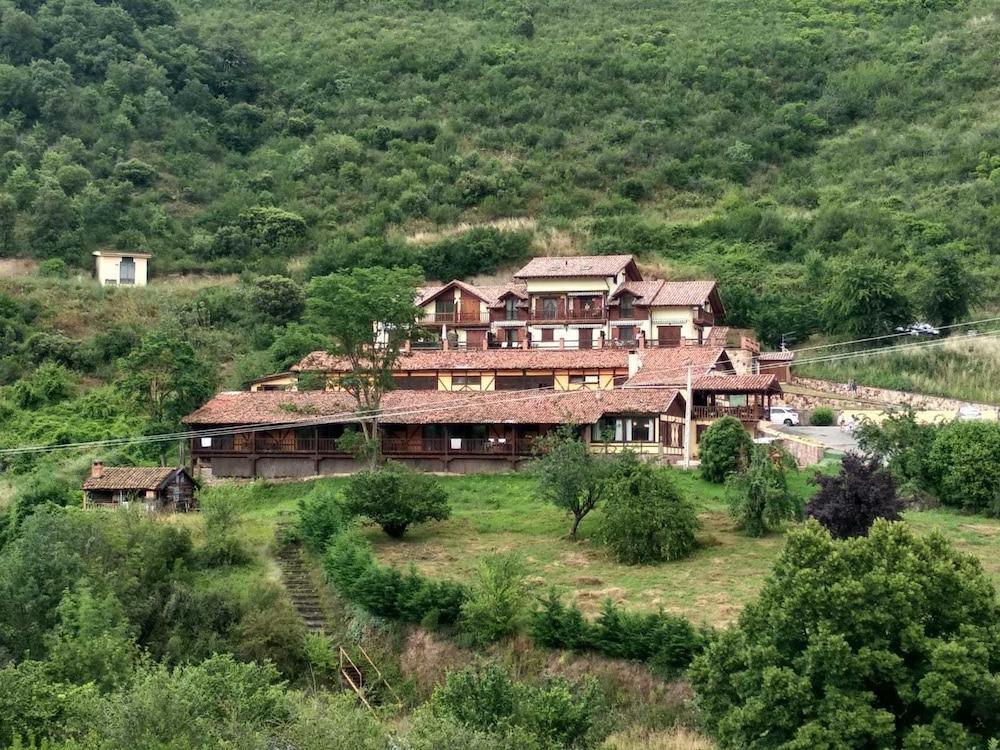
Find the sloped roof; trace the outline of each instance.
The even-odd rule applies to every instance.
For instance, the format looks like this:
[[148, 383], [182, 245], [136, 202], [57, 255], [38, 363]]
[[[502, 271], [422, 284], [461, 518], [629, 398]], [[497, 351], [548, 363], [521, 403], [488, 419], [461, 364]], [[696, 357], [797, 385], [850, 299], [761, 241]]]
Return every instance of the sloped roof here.
[[693, 383], [693, 390], [720, 393], [746, 393], [761, 392], [780, 393], [781, 389], [777, 377], [773, 374], [748, 374], [744, 375], [708, 375], [696, 379]]
[[693, 373], [694, 377], [702, 376], [713, 370], [732, 371], [732, 363], [722, 346], [683, 346], [670, 348], [654, 348], [639, 350], [640, 366], [637, 372], [625, 383], [629, 386], [671, 386], [686, 384], [688, 363], [694, 367]]
[[[423, 424], [446, 423], [489, 424], [536, 424], [593, 423], [606, 413], [663, 414], [679, 396], [677, 389], [653, 388], [646, 389], [584, 390], [570, 392], [545, 390], [512, 392], [508, 391], [429, 391], [401, 390], [389, 392], [383, 397], [380, 421], [384, 424]], [[184, 419], [184, 423], [196, 425], [255, 425], [309, 423], [322, 423], [325, 417], [332, 421], [350, 421], [356, 409], [355, 400], [346, 393], [320, 391], [298, 392], [254, 392], [240, 391], [220, 393], [202, 407]]]
[[794, 351], [775, 351], [773, 352], [761, 352], [758, 359], [763, 362], [766, 361], [777, 362], [792, 361], [794, 358]]
[[89, 477], [84, 480], [82, 487], [86, 490], [157, 490], [178, 471], [185, 471], [182, 467], [111, 467], [107, 466], [103, 468], [101, 477]]
[[[623, 369], [628, 367], [628, 352], [621, 349], [527, 349], [504, 348], [498, 349], [416, 350], [400, 356], [396, 371], [445, 370], [463, 369], [476, 370], [588, 369]], [[316, 351], [306, 356], [290, 369], [295, 372], [308, 371], [339, 372], [350, 370], [350, 364], [346, 358], [335, 356], [323, 351]]]
[[670, 281], [664, 282], [650, 303], [653, 306], [691, 306], [703, 304], [712, 294], [716, 289], [716, 282], [708, 280], [700, 281]]
[[614, 276], [631, 264], [634, 266], [634, 255], [601, 255], [599, 256], [576, 256], [570, 257], [548, 256], [534, 258], [513, 275], [516, 278], [599, 277]]
[[666, 283], [662, 280], [650, 280], [646, 281], [626, 281], [619, 285], [609, 296], [608, 305], [614, 305], [618, 304], [618, 298], [623, 292], [628, 292], [635, 296], [635, 301], [641, 305], [649, 305], [651, 301], [662, 286]]

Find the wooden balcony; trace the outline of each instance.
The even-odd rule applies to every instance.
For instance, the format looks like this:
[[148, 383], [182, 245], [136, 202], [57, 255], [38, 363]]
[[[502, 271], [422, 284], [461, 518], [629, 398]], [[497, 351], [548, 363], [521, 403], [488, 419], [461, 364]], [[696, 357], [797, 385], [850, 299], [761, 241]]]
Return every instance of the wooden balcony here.
[[472, 325], [487, 324], [490, 320], [490, 316], [488, 312], [470, 311], [461, 311], [458, 310], [450, 312], [434, 312], [425, 314], [418, 322], [422, 325]]
[[540, 307], [529, 312], [531, 321], [554, 322], [600, 321], [607, 319], [607, 308], [597, 307], [588, 309], [571, 305], [567, 307], [560, 305], [554, 310], [550, 309], [545, 310]]
[[[532, 454], [532, 441], [526, 438], [502, 439], [454, 438], [397, 438], [383, 437], [381, 441], [382, 454], [388, 456], [525, 456]], [[303, 438], [273, 439], [263, 434], [258, 434], [251, 440], [250, 436], [224, 436], [212, 438], [212, 446], [203, 446], [196, 440], [192, 453], [197, 456], [230, 455], [348, 456], [347, 452], [338, 448], [336, 438]]]
[[706, 406], [692, 405], [692, 415], [694, 419], [714, 419], [726, 416], [731, 416], [746, 422], [754, 422], [769, 419], [769, 410], [766, 406], [754, 405], [732, 406], [712, 405]]

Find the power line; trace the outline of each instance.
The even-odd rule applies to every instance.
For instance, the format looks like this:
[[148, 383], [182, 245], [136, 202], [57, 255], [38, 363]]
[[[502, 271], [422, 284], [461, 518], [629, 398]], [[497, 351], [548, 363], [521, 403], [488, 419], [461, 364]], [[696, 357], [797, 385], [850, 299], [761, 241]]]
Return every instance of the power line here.
[[[909, 331], [903, 331], [877, 336], [857, 339], [840, 342], [830, 343], [790, 350], [795, 353], [835, 347], [849, 346], [855, 344], [914, 335]], [[1000, 317], [989, 318], [952, 324], [938, 327], [938, 331], [1000, 321]]]

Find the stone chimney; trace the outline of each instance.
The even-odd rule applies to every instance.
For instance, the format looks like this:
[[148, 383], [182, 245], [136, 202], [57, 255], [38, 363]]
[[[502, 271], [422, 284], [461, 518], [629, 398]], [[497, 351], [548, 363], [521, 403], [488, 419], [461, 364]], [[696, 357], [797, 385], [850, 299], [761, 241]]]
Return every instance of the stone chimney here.
[[104, 466], [103, 461], [96, 460], [92, 462], [91, 473], [91, 478], [99, 479], [103, 477], [104, 471]]

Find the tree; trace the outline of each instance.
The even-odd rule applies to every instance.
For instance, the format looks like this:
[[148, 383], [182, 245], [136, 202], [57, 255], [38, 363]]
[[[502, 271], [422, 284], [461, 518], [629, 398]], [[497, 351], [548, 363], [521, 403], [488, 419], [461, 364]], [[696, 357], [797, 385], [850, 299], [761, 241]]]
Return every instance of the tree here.
[[15, 233], [17, 218], [17, 204], [12, 195], [5, 193], [0, 193], [0, 254], [8, 256], [13, 255], [15, 250]]
[[727, 476], [746, 465], [753, 444], [751, 436], [741, 422], [733, 417], [727, 416], [713, 422], [705, 432], [699, 444], [699, 453], [701, 476], [708, 481], [715, 483], [723, 483]]
[[[189, 343], [162, 332], [155, 332], [144, 338], [139, 347], [128, 354], [120, 363], [121, 377], [117, 384], [122, 393], [133, 400], [139, 408], [145, 411], [150, 421], [149, 430], [154, 433], [175, 429], [182, 418], [206, 400], [212, 393], [216, 377], [210, 365], [200, 358]], [[161, 444], [161, 459], [165, 459], [166, 444]]]
[[950, 243], [939, 248], [929, 254], [925, 261], [928, 274], [921, 290], [921, 298], [923, 302], [923, 311], [930, 320], [941, 326], [949, 326], [967, 314], [972, 293], [973, 278], [961, 259], [969, 252], [962, 243]]
[[911, 315], [909, 301], [900, 288], [895, 275], [885, 261], [866, 254], [857, 253], [838, 264], [824, 302], [828, 331], [859, 337], [875, 336], [891, 331], [895, 326], [907, 322]]
[[786, 477], [786, 467], [792, 462], [788, 455], [780, 452], [776, 453], [766, 446], [751, 446], [749, 462], [745, 468], [727, 476], [726, 495], [730, 513], [741, 529], [749, 536], [758, 537], [779, 526], [784, 520], [801, 517], [801, 499], [789, 489]]
[[[378, 415], [383, 394], [394, 387], [393, 372], [404, 342], [418, 336], [417, 321], [421, 312], [414, 303], [420, 276], [416, 269], [389, 268], [362, 268], [312, 279], [307, 290], [307, 309], [311, 320], [318, 329], [329, 333], [333, 341], [332, 354], [346, 357], [350, 366], [350, 372], [340, 377], [339, 385], [357, 400], [365, 440], [377, 447]], [[377, 451], [371, 450], [370, 468], [377, 464]]]
[[508, 553], [487, 557], [479, 562], [469, 590], [469, 597], [462, 603], [460, 624], [467, 635], [478, 645], [483, 645], [517, 633], [526, 621], [528, 597], [524, 562], [518, 554]]
[[839, 473], [834, 476], [817, 475], [815, 480], [821, 489], [805, 507], [805, 515], [814, 518], [837, 539], [866, 535], [876, 519], [883, 518], [892, 521], [900, 520], [903, 503], [897, 494], [895, 482], [890, 472], [882, 466], [879, 460], [849, 453], [843, 459]]
[[655, 468], [639, 461], [633, 456], [615, 469], [610, 477], [602, 483], [601, 494], [604, 509], [601, 536], [617, 560], [627, 564], [638, 564], [680, 559], [690, 554], [696, 547], [695, 533], [700, 526], [693, 504], [681, 493], [668, 470]]
[[928, 457], [928, 468], [936, 493], [942, 503], [992, 515], [1000, 515], [1000, 423], [976, 421], [972, 422], [953, 422], [940, 429], [935, 438]]
[[919, 536], [902, 524], [878, 520], [867, 536], [837, 542], [814, 521], [792, 534], [757, 600], [745, 608], [736, 626], [720, 633], [688, 671], [703, 714], [721, 748], [771, 749], [859, 747], [944, 749], [982, 747], [1000, 732], [1000, 692], [997, 688], [1000, 665], [1000, 614], [995, 591], [975, 558], [956, 552], [940, 534]]
[[915, 491], [931, 491], [933, 484], [929, 462], [931, 450], [941, 426], [933, 423], [918, 423], [913, 407], [903, 406], [900, 410], [890, 414], [879, 423], [864, 419], [854, 432], [861, 453], [874, 457], [887, 466], [906, 494], [911, 494]]
[[605, 475], [610, 462], [598, 460], [590, 453], [587, 446], [577, 435], [573, 425], [563, 425], [554, 432], [535, 441], [537, 457], [529, 468], [538, 481], [541, 492], [550, 503], [569, 512], [574, 517], [568, 538], [576, 540], [580, 523], [597, 505], [601, 495], [600, 484]]
[[267, 322], [277, 325], [283, 325], [299, 319], [305, 310], [305, 300], [303, 288], [292, 279], [278, 275], [258, 277], [247, 287], [247, 302], [252, 313]]
[[239, 215], [239, 227], [258, 249], [268, 254], [286, 254], [296, 249], [305, 236], [307, 227], [303, 218], [297, 214], [279, 208], [266, 206], [248, 209]]
[[357, 473], [350, 478], [344, 492], [344, 508], [350, 514], [364, 516], [375, 522], [392, 538], [401, 538], [410, 525], [431, 520], [445, 520], [451, 515], [446, 492], [435, 477], [409, 469], [400, 464], [391, 462], [377, 469]]

